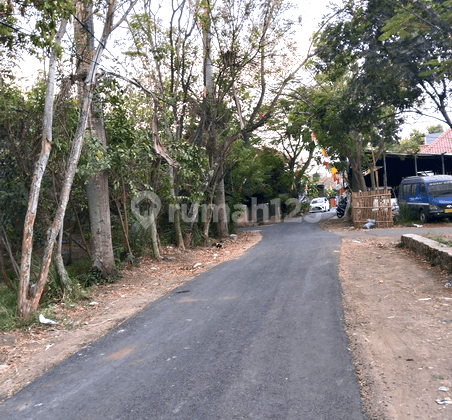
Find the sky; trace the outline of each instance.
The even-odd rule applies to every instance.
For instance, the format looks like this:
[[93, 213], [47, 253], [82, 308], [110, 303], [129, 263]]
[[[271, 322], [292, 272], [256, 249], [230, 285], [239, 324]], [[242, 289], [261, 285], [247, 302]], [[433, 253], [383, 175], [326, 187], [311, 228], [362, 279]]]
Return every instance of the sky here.
[[[306, 54], [313, 32], [317, 30], [319, 24], [324, 16], [330, 12], [329, 5], [332, 3], [337, 4], [341, 4], [343, 0], [294, 0], [297, 4], [298, 10], [294, 15], [295, 21], [297, 16], [302, 16], [302, 25], [297, 32], [298, 42], [300, 46], [302, 54]], [[441, 122], [433, 117], [415, 115], [413, 114], [407, 114], [406, 121], [401, 130], [400, 134], [402, 138], [408, 137], [413, 128], [425, 133], [427, 126], [436, 125]], [[30, 86], [35, 78], [39, 70], [43, 70], [45, 62], [29, 57], [24, 62], [22, 68], [23, 86]], [[108, 47], [110, 51], [115, 52], [112, 41], [109, 41]], [[102, 62], [106, 67], [113, 62], [110, 60]], [[437, 114], [432, 114], [436, 117], [441, 117]], [[442, 123], [444, 128], [447, 128], [446, 124]]]

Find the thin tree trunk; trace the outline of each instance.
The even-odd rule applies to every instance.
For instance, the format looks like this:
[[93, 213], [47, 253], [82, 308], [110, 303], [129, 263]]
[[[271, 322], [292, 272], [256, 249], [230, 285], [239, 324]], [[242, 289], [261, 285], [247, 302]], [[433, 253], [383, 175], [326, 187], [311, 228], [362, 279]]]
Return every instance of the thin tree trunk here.
[[33, 230], [42, 180], [50, 154], [52, 137], [53, 106], [56, 74], [57, 46], [61, 45], [61, 41], [66, 29], [67, 20], [62, 20], [61, 24], [55, 39], [56, 46], [52, 48], [49, 66], [49, 74], [46, 92], [43, 123], [42, 146], [41, 153], [35, 169], [30, 190], [27, 210], [24, 225], [19, 289], [18, 298], [18, 309], [20, 318], [25, 318], [35, 307], [37, 310], [37, 304], [28, 299], [28, 293], [30, 278], [30, 274], [33, 245]]
[[11, 248], [6, 232], [2, 226], [2, 231], [0, 235], [0, 240], [4, 245], [7, 251], [14, 272], [17, 278], [20, 278], [20, 269], [16, 261], [12, 252]]
[[[64, 219], [59, 233], [57, 250], [54, 256], [54, 260], [58, 277], [63, 290], [71, 291], [72, 289], [70, 283], [69, 277], [66, 271], [62, 254], [62, 245], [64, 230]], [[55, 201], [58, 205], [58, 197], [56, 187], [56, 181], [53, 171], [52, 174], [53, 188], [55, 199]], [[71, 242], [69, 237], [69, 261], [71, 261], [72, 254], [71, 251]], [[67, 263], [70, 264], [70, 262]]]
[[174, 169], [171, 165], [169, 170], [171, 186], [170, 193], [173, 198], [177, 203], [169, 205], [173, 208], [174, 220], [174, 230], [176, 238], [176, 241], [178, 249], [184, 251], [185, 249], [184, 241], [181, 228], [181, 217], [180, 206], [177, 201], [177, 197], [175, 191], [175, 182]]
[[155, 259], [160, 259], [160, 251], [159, 242], [156, 223], [156, 218], [155, 209], [154, 209], [152, 204], [151, 203], [150, 214], [150, 219], [151, 239], [152, 245], [153, 255]]
[[228, 217], [225, 198], [224, 177], [222, 177], [217, 184], [217, 194], [215, 202], [217, 208], [218, 214], [218, 231], [221, 238], [227, 237], [229, 234], [227, 217]]
[[[73, 203], [72, 198], [70, 198], [70, 203], [74, 213], [82, 240], [84, 245], [85, 246], [81, 248], [88, 254], [90, 261], [92, 260], [91, 255], [91, 253], [88, 245], [85, 239], [82, 227], [74, 204]], [[76, 242], [75, 243], [81, 247], [81, 245]]]
[[72, 289], [69, 277], [65, 268], [65, 267], [62, 255], [62, 250], [63, 228], [63, 223], [60, 230], [57, 251], [54, 255], [54, 260], [58, 277], [61, 284], [64, 290], [71, 291]]
[[89, 256], [90, 256], [90, 253], [88, 248], [86, 248], [81, 244], [77, 242], [77, 240], [72, 237], [72, 234], [70, 237], [70, 241], [74, 243], [76, 245], [82, 250]]
[[204, 240], [207, 240], [209, 236], [210, 224], [212, 218], [213, 210], [213, 200], [211, 196], [205, 213], [203, 213], [204, 220], [203, 235]]
[[[75, 174], [81, 151], [87, 123], [88, 115], [92, 100], [93, 91], [95, 84], [95, 74], [105, 48], [107, 40], [111, 32], [122, 23], [130, 10], [135, 5], [136, 1], [131, 2], [130, 7], [113, 27], [114, 0], [109, 0], [103, 32], [99, 44], [91, 61], [85, 83], [87, 88], [84, 94], [78, 123], [68, 162], [65, 178], [60, 195], [60, 202], [56, 212], [54, 220], [47, 232], [47, 238], [38, 279], [35, 285], [29, 288], [32, 237], [33, 231], [33, 225], [30, 221], [29, 213], [32, 214], [32, 222], [34, 220], [38, 197], [34, 182], [29, 202], [29, 209], [27, 213], [28, 220], [24, 227], [24, 234], [20, 286], [18, 302], [18, 314], [21, 319], [25, 318], [32, 312], [36, 312], [47, 278], [55, 239], [61, 227], [68, 201], [72, 184]], [[43, 136], [43, 151], [50, 150], [50, 143], [47, 136]], [[50, 66], [54, 68], [56, 55], [54, 48], [52, 55], [54, 59]], [[43, 172], [41, 159], [37, 172]], [[51, 104], [53, 102], [53, 95], [48, 95]], [[51, 133], [51, 119], [49, 119], [50, 127]]]
[[9, 289], [13, 291], [16, 291], [9, 279], [6, 269], [5, 263], [3, 255], [3, 249], [0, 241], [0, 270], [2, 274], [3, 280]]
[[133, 255], [133, 253], [130, 247], [127, 231], [124, 221], [121, 211], [120, 204], [119, 206], [119, 202], [115, 197], [114, 200], [117, 208], [120, 221], [123, 232], [124, 238], [125, 238], [126, 250], [129, 255]]
[[84, 98], [79, 121], [68, 162], [68, 166], [65, 177], [60, 196], [60, 202], [57, 209], [54, 220], [47, 232], [47, 238], [41, 265], [41, 269], [36, 284], [31, 287], [27, 297], [27, 292], [29, 280], [29, 271], [25, 272], [22, 268], [21, 284], [21, 288], [19, 296], [19, 318], [26, 318], [32, 312], [36, 311], [46, 282], [50, 265], [53, 247], [58, 233], [61, 227], [69, 197], [70, 191], [75, 174], [82, 147], [88, 114], [88, 110], [92, 97], [92, 86], [88, 95]]
[[[122, 202], [124, 210], [124, 218], [125, 232], [128, 242], [129, 234], [129, 227], [127, 210], [127, 206], [126, 193], [123, 176], [121, 173], [122, 193]], [[130, 252], [132, 254], [131, 249]], [[130, 250], [130, 245], [129, 248]]]

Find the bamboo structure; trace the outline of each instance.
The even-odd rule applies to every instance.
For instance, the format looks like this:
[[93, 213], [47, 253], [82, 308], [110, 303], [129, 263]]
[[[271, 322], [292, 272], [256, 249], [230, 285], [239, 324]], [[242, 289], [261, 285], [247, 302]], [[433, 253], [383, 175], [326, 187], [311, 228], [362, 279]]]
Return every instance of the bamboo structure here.
[[393, 220], [391, 200], [391, 192], [387, 190], [379, 190], [377, 191], [369, 191], [352, 193], [352, 213], [353, 223], [355, 228], [362, 228], [367, 221], [371, 219], [376, 221], [376, 228], [384, 228], [393, 227]]

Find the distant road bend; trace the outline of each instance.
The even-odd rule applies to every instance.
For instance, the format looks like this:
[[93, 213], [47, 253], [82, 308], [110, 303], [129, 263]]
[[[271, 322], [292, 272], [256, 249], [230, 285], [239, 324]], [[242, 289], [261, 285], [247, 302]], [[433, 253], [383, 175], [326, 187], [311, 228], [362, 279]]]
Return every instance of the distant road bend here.
[[317, 224], [297, 219], [291, 222], [262, 228], [263, 240], [240, 258], [220, 265], [204, 273], [150, 305], [100, 339], [71, 357], [0, 405], [0, 419], [8, 420], [135, 419], [231, 420], [235, 419], [346, 420], [364, 419], [358, 388], [344, 330], [337, 267], [340, 245], [340, 237], [320, 229]]

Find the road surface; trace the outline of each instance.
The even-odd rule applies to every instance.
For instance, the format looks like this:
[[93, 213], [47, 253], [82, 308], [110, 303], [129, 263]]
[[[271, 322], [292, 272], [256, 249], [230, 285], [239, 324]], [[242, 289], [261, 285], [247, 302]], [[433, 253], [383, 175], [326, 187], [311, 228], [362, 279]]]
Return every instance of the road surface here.
[[204, 273], [155, 302], [88, 347], [80, 351], [0, 405], [0, 419], [59, 419], [190, 419], [197, 420], [270, 419], [281, 420], [364, 419], [357, 383], [347, 345], [337, 272], [340, 242], [339, 236], [321, 230], [315, 222], [320, 218], [334, 215], [331, 211], [325, 215], [312, 215], [286, 223], [262, 228], [263, 240], [240, 258], [220, 265]]

